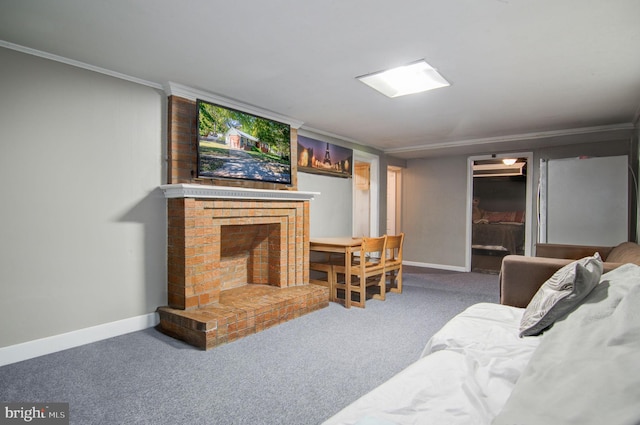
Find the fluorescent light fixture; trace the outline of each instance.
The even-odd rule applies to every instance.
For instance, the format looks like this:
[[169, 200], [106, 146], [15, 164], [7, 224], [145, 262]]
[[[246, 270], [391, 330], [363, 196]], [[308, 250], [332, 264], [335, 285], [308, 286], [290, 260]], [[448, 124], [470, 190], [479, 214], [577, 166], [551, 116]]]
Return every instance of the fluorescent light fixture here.
[[435, 69], [423, 60], [403, 66], [358, 77], [359, 80], [387, 96], [392, 98], [426, 91], [448, 86], [450, 85]]
[[506, 158], [502, 160], [503, 164], [508, 165], [506, 166], [514, 165], [516, 163], [516, 159], [512, 159]]

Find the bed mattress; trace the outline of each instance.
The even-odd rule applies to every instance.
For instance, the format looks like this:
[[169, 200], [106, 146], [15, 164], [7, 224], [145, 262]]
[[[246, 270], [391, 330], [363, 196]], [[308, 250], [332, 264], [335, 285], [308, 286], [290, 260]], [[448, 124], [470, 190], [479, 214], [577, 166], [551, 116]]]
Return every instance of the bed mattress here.
[[481, 303], [470, 307], [452, 319], [428, 341], [420, 359], [386, 382], [354, 402], [326, 421], [324, 425], [347, 424], [363, 425], [370, 424], [489, 424], [502, 408], [531, 356], [542, 338], [519, 338], [519, 325], [524, 309], [495, 304]]

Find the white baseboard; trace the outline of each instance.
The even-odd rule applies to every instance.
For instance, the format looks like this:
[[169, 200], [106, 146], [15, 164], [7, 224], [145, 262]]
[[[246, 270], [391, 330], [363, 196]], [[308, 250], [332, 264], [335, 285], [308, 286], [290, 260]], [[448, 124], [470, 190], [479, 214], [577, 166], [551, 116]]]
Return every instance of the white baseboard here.
[[0, 348], [0, 366], [6, 365], [79, 346], [156, 326], [160, 322], [157, 313], [150, 313], [148, 314], [99, 325], [53, 336], [5, 347]]
[[410, 261], [402, 261], [403, 265], [407, 265], [421, 267], [438, 269], [445, 270], [461, 272], [467, 272], [471, 271], [461, 266], [455, 266], [436, 264], [418, 262]]

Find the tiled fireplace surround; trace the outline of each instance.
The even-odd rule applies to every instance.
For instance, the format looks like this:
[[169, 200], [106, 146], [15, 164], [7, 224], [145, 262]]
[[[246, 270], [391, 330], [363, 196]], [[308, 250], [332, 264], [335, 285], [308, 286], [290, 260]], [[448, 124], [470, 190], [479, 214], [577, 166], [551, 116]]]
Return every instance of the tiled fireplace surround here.
[[[253, 192], [235, 189], [179, 184], [162, 186], [168, 201], [168, 306], [158, 308], [161, 330], [200, 348], [207, 349], [265, 329], [328, 305], [328, 292], [326, 287], [309, 284], [308, 200], [268, 199], [244, 199]], [[292, 196], [298, 192], [258, 191], [261, 195]], [[220, 193], [233, 194], [231, 199], [220, 199]]]

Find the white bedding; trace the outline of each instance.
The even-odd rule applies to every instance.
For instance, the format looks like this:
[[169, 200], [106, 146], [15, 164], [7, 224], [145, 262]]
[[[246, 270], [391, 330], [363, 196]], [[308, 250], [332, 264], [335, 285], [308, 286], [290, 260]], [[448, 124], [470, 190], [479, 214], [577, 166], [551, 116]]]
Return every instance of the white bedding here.
[[602, 276], [601, 281], [579, 306], [564, 319], [558, 321], [546, 332], [543, 340], [528, 364], [504, 409], [495, 420], [494, 425], [528, 425], [549, 424], [640, 425], [640, 266], [626, 264]]
[[423, 353], [423, 357], [389, 380], [327, 420], [323, 425], [340, 424], [370, 425], [375, 424], [449, 424], [456, 425], [489, 424], [505, 403], [523, 369], [542, 338], [518, 338], [518, 331], [523, 309], [487, 303], [481, 303], [470, 307], [455, 317], [430, 339]]
[[560, 425], [636, 425], [640, 424], [640, 266], [627, 264], [603, 275], [599, 284], [576, 309], [557, 322], [541, 336], [519, 338], [519, 324], [524, 310], [495, 304], [476, 304], [455, 317], [431, 338], [424, 350], [422, 358], [394, 377], [336, 414], [323, 424], [388, 425], [392, 424], [529, 425], [549, 424]]

